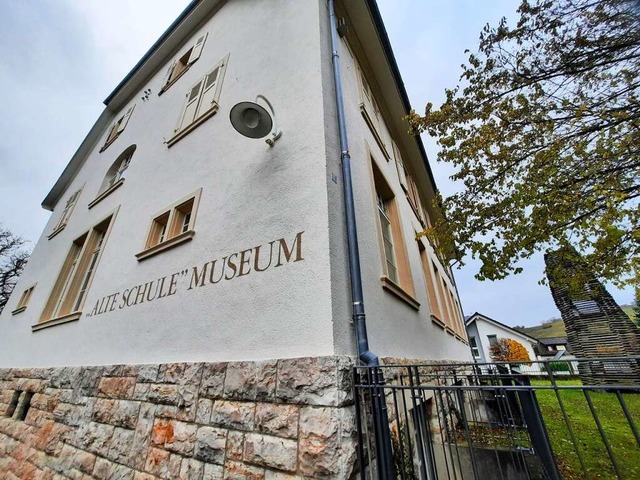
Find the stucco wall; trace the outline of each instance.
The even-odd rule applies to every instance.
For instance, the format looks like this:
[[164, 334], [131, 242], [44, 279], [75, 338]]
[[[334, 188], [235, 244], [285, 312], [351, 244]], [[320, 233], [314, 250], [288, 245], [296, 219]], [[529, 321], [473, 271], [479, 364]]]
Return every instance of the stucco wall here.
[[[423, 230], [401, 188], [393, 157], [390, 139], [406, 134], [406, 130], [397, 128], [398, 119], [391, 119], [387, 113], [382, 95], [378, 93], [376, 98], [385, 117], [382, 126], [382, 135], [392, 156], [390, 160], [386, 160], [360, 111], [361, 100], [356, 67], [356, 53], [348, 48], [346, 40], [340, 39], [339, 55], [352, 171], [367, 324], [371, 351], [382, 356], [437, 360], [442, 359], [471, 361], [468, 345], [444, 330], [431, 321], [425, 281], [415, 234]], [[421, 304], [419, 310], [414, 309], [396, 296], [382, 288], [380, 278], [383, 273], [383, 261], [377, 221], [378, 215], [371, 173], [371, 155], [396, 195], [416, 300]], [[334, 100], [326, 96], [325, 101], [326, 146], [327, 158], [327, 184], [329, 204], [329, 225], [331, 234], [332, 258], [344, 259], [345, 237], [341, 173], [340, 150]], [[347, 264], [340, 262], [332, 262], [332, 286], [334, 293], [334, 315], [341, 319], [350, 320], [351, 311]], [[336, 320], [336, 354], [353, 353], [353, 333], [347, 337], [343, 326]], [[326, 94], [334, 92], [334, 81], [330, 63], [325, 63], [323, 70], [323, 89]], [[329, 29], [321, 29], [326, 52], [331, 53]], [[330, 180], [334, 174], [338, 177], [337, 183]], [[357, 60], [362, 63], [367, 61], [361, 57]]]
[[[75, 179], [59, 201], [10, 302], [1, 316], [0, 366], [39, 366], [276, 358], [333, 354], [331, 316], [328, 238], [320, 68], [319, 11], [317, 2], [266, 1], [228, 2], [166, 62], [178, 57], [202, 31], [209, 34], [200, 59], [163, 96], [158, 96], [166, 70], [166, 64], [131, 100], [137, 107], [123, 133], [104, 153], [98, 153], [105, 136], [96, 144]], [[305, 260], [188, 291], [189, 276], [179, 277], [176, 295], [88, 318], [87, 314], [102, 297], [249, 248], [285, 237], [289, 243], [302, 231], [302, 253]], [[31, 325], [37, 323], [72, 241], [120, 205], [79, 321], [31, 333]], [[143, 249], [151, 216], [198, 188], [203, 188], [192, 241], [138, 263], [134, 255]], [[218, 113], [169, 149], [163, 142], [172, 136], [188, 89], [227, 54], [229, 60], [222, 88]], [[266, 95], [275, 107], [284, 136], [272, 149], [262, 141], [243, 138], [229, 123], [229, 109], [239, 101], [254, 100], [257, 93]], [[123, 186], [90, 210], [86, 207], [98, 192], [105, 173], [117, 156], [132, 143], [138, 145]], [[46, 237], [57, 222], [68, 196], [82, 186], [82, 193], [67, 227], [50, 241]], [[27, 310], [12, 317], [11, 313], [23, 289], [38, 282]], [[153, 91], [147, 102], [141, 101], [142, 91], [149, 88]], [[60, 122], [69, 113], [60, 111]]]
[[[0, 366], [32, 367], [124, 363], [253, 360], [355, 353], [350, 299], [340, 157], [326, 2], [266, 1], [229, 1], [176, 50], [128, 103], [137, 105], [125, 130], [105, 152], [99, 153], [109, 126], [91, 149], [81, 169], [59, 201], [10, 302], [0, 318], [3, 333], [0, 343]], [[414, 234], [422, 229], [401, 189], [393, 160], [386, 162], [359, 110], [360, 98], [353, 57], [341, 40], [340, 55], [351, 154], [363, 280], [371, 349], [378, 355], [397, 358], [470, 360], [469, 346], [431, 321], [425, 282]], [[33, 332], [73, 241], [118, 207], [119, 208], [78, 321]], [[418, 311], [381, 287], [382, 261], [370, 161], [371, 155], [396, 193], [414, 291], [420, 306]], [[303, 260], [189, 290], [193, 268], [244, 250], [282, 239], [290, 245], [301, 231]], [[163, 209], [201, 187], [202, 191], [193, 240], [138, 263], [134, 255], [143, 249], [151, 219]], [[163, 143], [171, 137], [190, 87], [229, 54], [218, 113], [170, 148]], [[283, 136], [272, 149], [262, 141], [244, 138], [231, 127], [228, 111], [238, 102], [254, 99], [256, 94], [265, 94], [274, 105]], [[176, 295], [120, 309], [122, 294], [132, 287], [176, 274]], [[123, 185], [91, 209], [87, 209], [115, 158], [131, 144], [138, 145]], [[182, 54], [203, 31], [209, 34], [199, 60], [167, 91], [158, 97], [168, 63]], [[83, 191], [68, 224], [62, 232], [48, 240], [69, 196], [81, 187]], [[26, 311], [11, 316], [22, 290], [38, 282]], [[390, 128], [383, 125], [385, 139], [405, 133], [386, 112], [383, 98], [377, 97]], [[117, 293], [114, 310], [87, 316], [104, 297]], [[139, 99], [147, 88], [153, 91], [147, 102]]]

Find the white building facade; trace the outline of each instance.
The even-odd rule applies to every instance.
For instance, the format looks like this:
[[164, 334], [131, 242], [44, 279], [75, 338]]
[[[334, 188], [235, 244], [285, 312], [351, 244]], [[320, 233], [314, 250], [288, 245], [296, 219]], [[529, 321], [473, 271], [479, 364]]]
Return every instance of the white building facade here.
[[[48, 366], [177, 361], [241, 360], [353, 354], [340, 158], [326, 8], [323, 2], [221, 2], [199, 2], [106, 100], [107, 107], [42, 205], [52, 210], [51, 218], [2, 317], [3, 335], [0, 364], [6, 366]], [[342, 75], [352, 162], [366, 307], [372, 347], [381, 356], [433, 359], [464, 358], [467, 352], [458, 299], [449, 269], [441, 264], [427, 240], [414, 238], [425, 227], [435, 189], [418, 142], [404, 133], [402, 94], [380, 43], [371, 45], [367, 36], [376, 33], [373, 21], [359, 17], [367, 2], [356, 2], [349, 34], [341, 42]], [[283, 135], [273, 148], [235, 133], [229, 121], [229, 109], [240, 101], [253, 100], [257, 94], [265, 94], [275, 107]], [[25, 308], [14, 315], [21, 293], [35, 285]], [[267, 17], [270, 28], [260, 28]]]
[[[352, 444], [327, 437], [329, 459], [306, 457], [303, 423], [312, 427], [320, 406], [339, 412], [336, 429], [352, 428], [353, 420], [347, 420], [349, 390], [339, 376], [348, 372], [356, 352], [352, 319], [340, 151], [327, 3], [323, 1], [194, 1], [109, 96], [104, 111], [42, 204], [53, 213], [1, 318], [0, 367], [22, 369], [5, 375], [2, 402], [13, 422], [34, 395], [48, 396], [47, 388], [57, 388], [43, 368], [69, 374], [57, 367], [80, 366], [72, 375], [93, 375], [95, 385], [78, 397], [138, 403], [138, 423], [125, 427], [79, 408], [74, 415], [92, 419], [69, 439], [60, 435], [59, 445], [98, 456], [87, 474], [99, 477], [105, 470], [178, 479], [174, 474], [196, 470], [195, 478], [216, 478], [224, 472], [259, 472], [257, 479], [283, 471], [311, 477], [344, 478], [354, 463]], [[409, 104], [374, 0], [338, 3], [338, 14], [348, 28], [340, 42], [341, 77], [349, 138], [362, 274], [370, 347], [379, 357], [468, 361], [470, 357], [460, 303], [450, 269], [441, 262], [426, 238], [415, 238], [430, 222], [436, 187], [420, 140], [406, 135]], [[228, 121], [231, 108], [241, 101], [253, 101], [260, 93], [273, 104], [282, 136], [273, 146], [239, 135]], [[170, 441], [155, 445], [156, 433], [170, 423], [172, 432], [193, 430], [192, 449], [178, 452]], [[259, 426], [259, 411], [268, 407], [291, 421], [291, 435]], [[114, 443], [104, 451], [94, 451], [86, 428], [109, 432]], [[226, 408], [251, 411], [244, 423], [224, 422]], [[118, 457], [124, 439], [114, 437], [122, 429], [133, 428], [130, 450]], [[212, 454], [212, 434], [224, 436], [223, 459]], [[175, 402], [151, 395], [155, 384], [160, 391], [175, 389]], [[244, 444], [235, 458], [231, 439], [241, 431]], [[0, 461], [0, 471], [16, 472], [13, 460]], [[157, 410], [143, 428], [145, 404]], [[284, 451], [286, 458], [273, 460], [266, 452]], [[218, 378], [212, 365], [224, 365], [225, 376]], [[175, 410], [157, 412], [164, 401]], [[31, 466], [46, 472], [47, 462]], [[213, 403], [223, 410], [206, 413]], [[260, 398], [261, 384], [271, 392]], [[36, 425], [36, 413], [24, 416]], [[138, 429], [148, 433], [139, 443]], [[221, 385], [204, 384], [213, 378]]]

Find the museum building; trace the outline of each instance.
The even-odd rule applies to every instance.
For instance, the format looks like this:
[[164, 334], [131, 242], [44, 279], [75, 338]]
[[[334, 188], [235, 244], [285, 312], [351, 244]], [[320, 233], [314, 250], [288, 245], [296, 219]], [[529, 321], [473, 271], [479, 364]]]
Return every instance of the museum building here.
[[[382, 362], [416, 359], [422, 361], [471, 360], [460, 304], [452, 273], [426, 237], [417, 235], [434, 219], [435, 184], [421, 140], [407, 135], [408, 100], [375, 0], [337, 1], [334, 38], [327, 1], [194, 0], [104, 101], [106, 107], [41, 205], [53, 213], [13, 294], [0, 317], [0, 472], [4, 478], [349, 478], [356, 469], [351, 371], [359, 355], [353, 308], [350, 234], [356, 236], [369, 347]], [[349, 222], [345, 200], [342, 127], [349, 142], [354, 222]], [[335, 79], [334, 61], [340, 61], [339, 89]]]

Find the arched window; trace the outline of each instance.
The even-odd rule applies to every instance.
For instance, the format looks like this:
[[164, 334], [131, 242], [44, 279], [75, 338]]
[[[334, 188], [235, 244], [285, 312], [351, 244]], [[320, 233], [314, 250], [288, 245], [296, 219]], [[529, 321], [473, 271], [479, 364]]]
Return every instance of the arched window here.
[[129, 166], [133, 155], [136, 149], [136, 144], [130, 146], [122, 152], [109, 168], [104, 178], [97, 196], [89, 205], [89, 209], [92, 207], [108, 195], [123, 183], [126, 170]]
[[130, 163], [132, 157], [136, 149], [136, 145], [131, 145], [121, 154], [111, 166], [107, 172], [100, 191], [103, 192], [110, 188], [121, 179], [124, 178], [124, 174]]

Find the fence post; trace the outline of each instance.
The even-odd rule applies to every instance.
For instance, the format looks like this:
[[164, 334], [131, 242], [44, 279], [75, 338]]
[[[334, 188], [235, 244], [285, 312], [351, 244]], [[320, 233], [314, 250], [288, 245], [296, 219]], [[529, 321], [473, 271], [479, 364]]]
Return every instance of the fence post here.
[[[562, 477], [558, 470], [552, 448], [544, 422], [540, 408], [533, 389], [529, 389], [525, 391], [519, 389], [517, 393], [522, 407], [522, 413], [536, 454], [540, 460], [549, 480], [562, 480]], [[524, 376], [520, 376], [515, 380], [522, 385], [530, 386], [530, 380]]]

